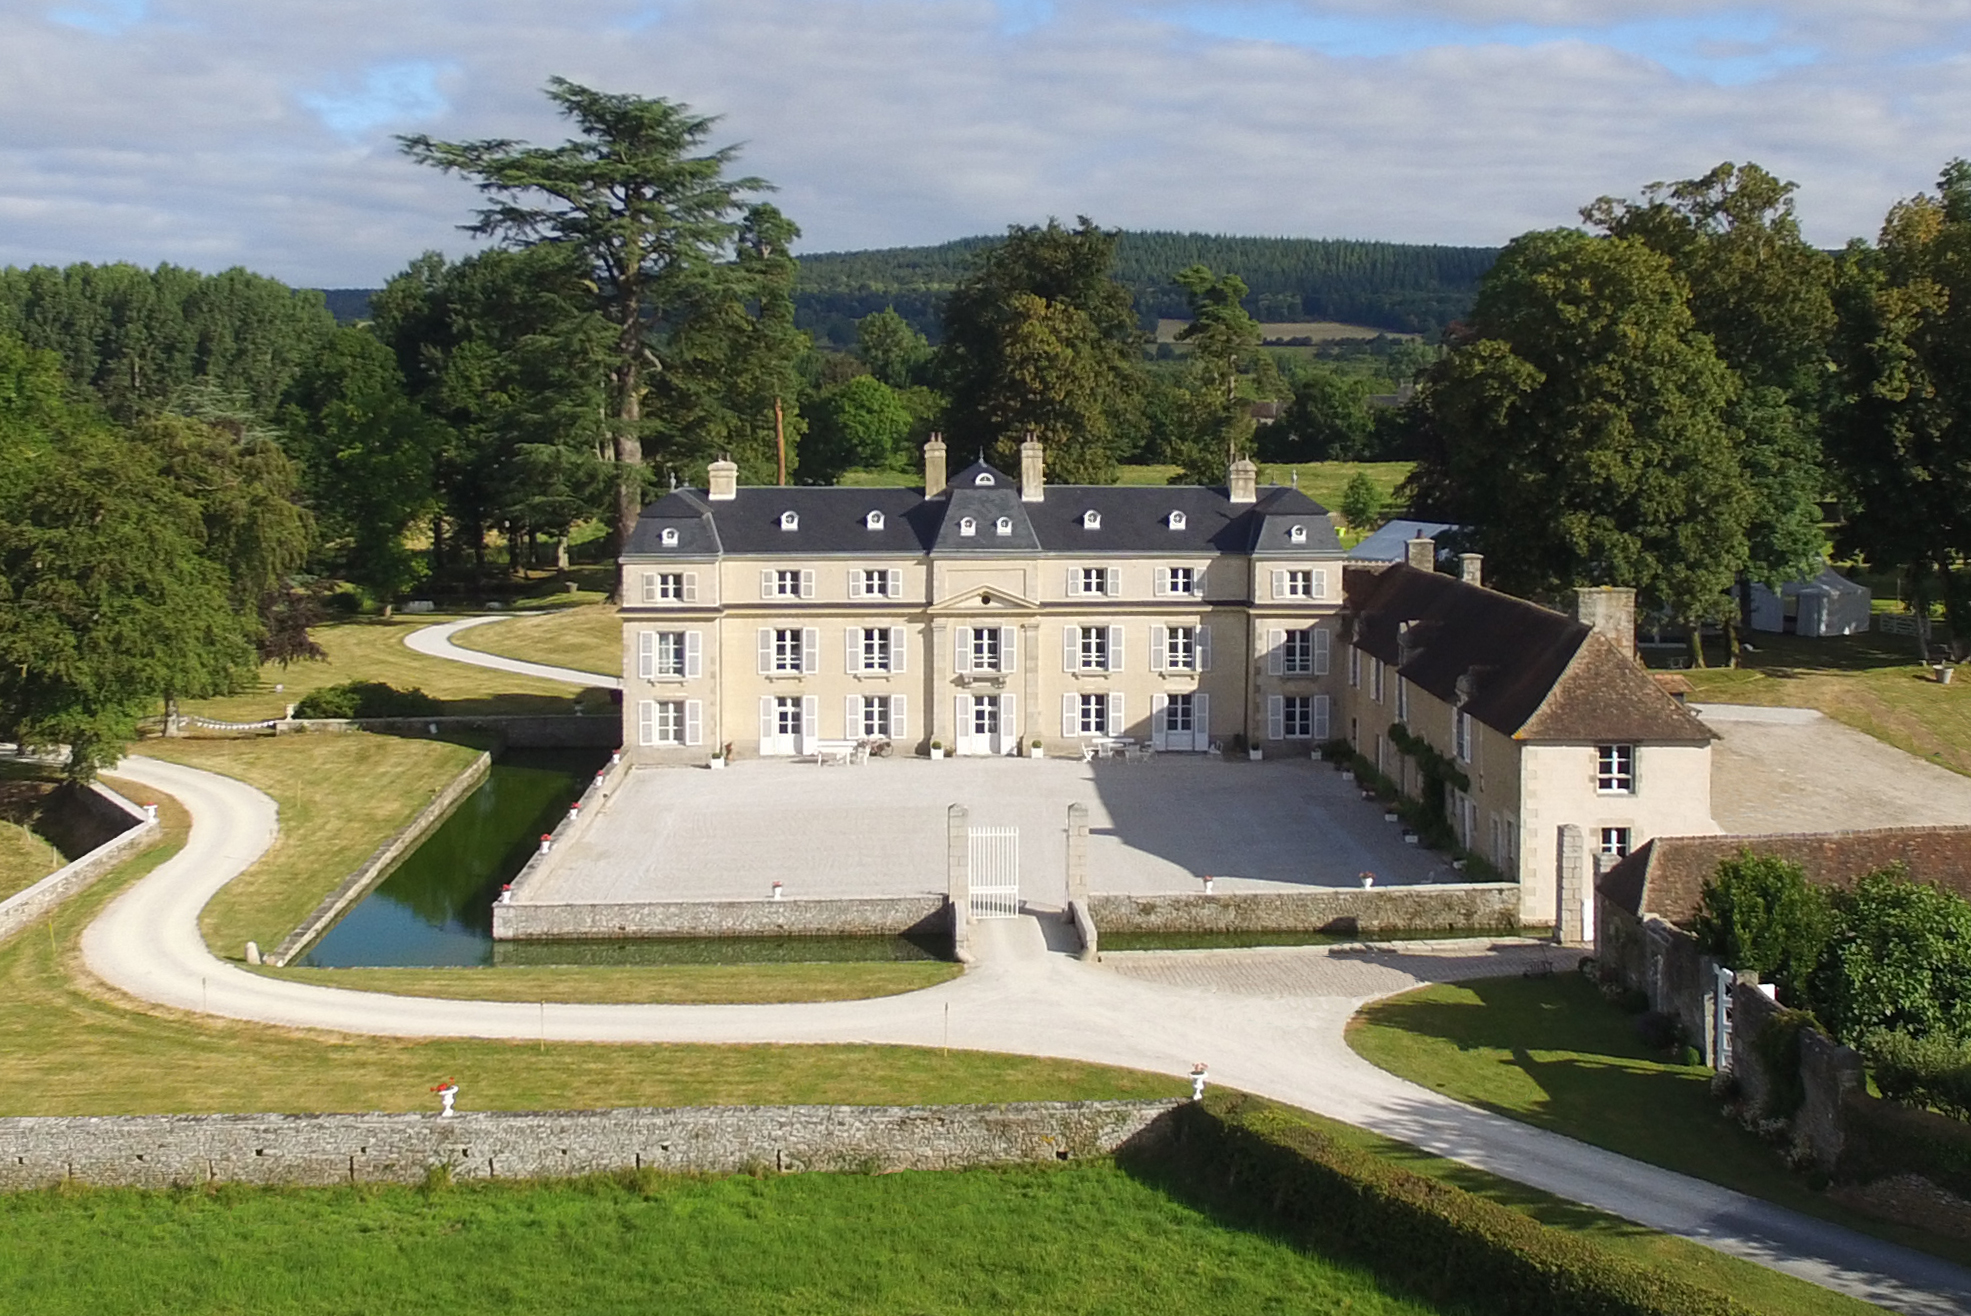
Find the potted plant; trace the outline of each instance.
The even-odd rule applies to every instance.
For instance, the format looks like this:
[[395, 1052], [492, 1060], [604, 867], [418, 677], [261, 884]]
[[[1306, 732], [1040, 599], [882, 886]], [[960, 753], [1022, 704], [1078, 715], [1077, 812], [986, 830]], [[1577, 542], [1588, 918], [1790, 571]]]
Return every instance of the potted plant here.
[[1264, 749], [1258, 746], [1249, 746], [1247, 752], [1249, 761], [1256, 762], [1262, 761], [1264, 756]]
[[944, 756], [944, 749], [941, 740], [934, 739], [930, 742], [929, 751], [932, 760], [941, 760]]
[[725, 768], [732, 754], [732, 742], [727, 742], [714, 748], [708, 766], [713, 770], [721, 770]]
[[1043, 741], [1037, 737], [1030, 742], [1029, 757], [1036, 760], [1044, 758], [1044, 750]]

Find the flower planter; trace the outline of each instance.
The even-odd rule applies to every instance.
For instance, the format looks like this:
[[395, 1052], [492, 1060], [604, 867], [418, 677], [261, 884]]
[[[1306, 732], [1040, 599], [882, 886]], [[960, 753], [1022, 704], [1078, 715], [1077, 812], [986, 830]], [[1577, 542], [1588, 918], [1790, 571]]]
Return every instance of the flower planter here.
[[1310, 751], [1310, 757], [1312, 761], [1319, 762], [1324, 761], [1324, 752], [1318, 748]]
[[1031, 747], [1029, 750], [1029, 757], [1034, 760], [1040, 760], [1044, 758], [1044, 750], [1039, 747]]
[[1935, 677], [1938, 683], [1946, 685], [1951, 684], [1954, 672], [1953, 668], [1946, 664], [1936, 664], [1934, 668]]
[[1393, 810], [1386, 810], [1383, 816], [1385, 822], [1394, 823], [1399, 821], [1399, 814]]
[[1249, 761], [1256, 762], [1262, 761], [1264, 756], [1264, 751], [1259, 749], [1250, 749], [1248, 752]]
[[723, 770], [726, 766], [726, 760], [722, 757], [714, 757], [709, 760], [708, 765], [711, 770]]
[[935, 761], [944, 759], [945, 751], [939, 747], [934, 747], [929, 750], [930, 758]]
[[1411, 845], [1415, 845], [1419, 844], [1419, 835], [1413, 832], [1405, 832], [1402, 838], [1405, 844]]
[[1344, 781], [1355, 781], [1355, 775], [1352, 770], [1348, 770], [1344, 769], [1341, 773], [1341, 779]]

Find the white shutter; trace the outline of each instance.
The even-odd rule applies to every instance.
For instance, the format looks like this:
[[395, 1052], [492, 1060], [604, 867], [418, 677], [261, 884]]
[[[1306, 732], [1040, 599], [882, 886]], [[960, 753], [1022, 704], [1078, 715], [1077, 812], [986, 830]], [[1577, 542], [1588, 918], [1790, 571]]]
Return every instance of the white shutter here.
[[1284, 738], [1284, 697], [1277, 695], [1268, 696], [1267, 703], [1268, 739], [1277, 741]]
[[1209, 627], [1201, 625], [1194, 630], [1194, 661], [1197, 672], [1208, 672], [1211, 667], [1211, 633]]
[[1200, 565], [1193, 568], [1191, 596], [1199, 598], [1204, 597], [1206, 592], [1206, 576], [1210, 567], [1206, 565]]
[[1068, 567], [1065, 591], [1069, 597], [1079, 596], [1081, 592], [1081, 574], [1079, 569], [1074, 567]]
[[641, 578], [641, 601], [645, 603], [654, 603], [658, 601], [658, 574], [653, 572], [643, 572]]
[[900, 569], [887, 569], [886, 574], [886, 596], [890, 598], [902, 598], [902, 573]]
[[655, 743], [656, 723], [656, 703], [651, 700], [640, 700], [638, 706], [639, 745], [650, 746]]
[[647, 630], [638, 632], [637, 638], [638, 656], [638, 677], [645, 681], [653, 680], [655, 673], [655, 651], [656, 633]]
[[1120, 592], [1120, 569], [1115, 567], [1105, 568], [1105, 594], [1109, 596], [1118, 596]]
[[1326, 742], [1330, 737], [1330, 697], [1324, 694], [1315, 697], [1313, 708], [1313, 737], [1318, 742]]
[[1078, 696], [1073, 693], [1067, 693], [1062, 696], [1062, 734], [1064, 738], [1072, 738], [1079, 735]]
[[1319, 675], [1326, 675], [1330, 673], [1332, 633], [1325, 628], [1317, 627], [1313, 629], [1313, 652], [1314, 674]]
[[860, 568], [850, 568], [847, 573], [848, 598], [857, 599], [864, 597], [864, 571]]
[[1150, 628], [1149, 669], [1153, 672], [1163, 672], [1167, 668], [1168, 628], [1162, 625], [1153, 624]]
[[758, 633], [758, 672], [763, 675], [770, 674], [774, 669], [774, 631], [769, 628], [759, 628]]
[[957, 627], [954, 632], [955, 636], [954, 647], [954, 671], [963, 674], [971, 672], [973, 636], [972, 627]]
[[907, 734], [907, 703], [906, 696], [899, 694], [890, 697], [890, 733], [892, 738], [899, 741], [903, 740]]
[[693, 630], [685, 632], [685, 666], [684, 675], [689, 679], [699, 679], [702, 675], [702, 632]]
[[799, 580], [800, 598], [805, 599], [811, 599], [815, 597], [815, 572], [811, 569], [801, 569]]
[[863, 633], [861, 628], [848, 626], [845, 630], [845, 671], [852, 674], [862, 670], [862, 649]]
[[685, 704], [684, 733], [686, 745], [694, 747], [702, 744], [703, 700], [686, 700]]
[[1069, 624], [1063, 628], [1064, 641], [1063, 654], [1064, 670], [1071, 673], [1079, 670], [1080, 628]]
[[1124, 667], [1124, 628], [1119, 625], [1111, 625], [1108, 629], [1108, 643], [1107, 670], [1111, 672], [1121, 672]]
[[853, 740], [862, 737], [862, 697], [858, 695], [848, 695], [845, 700], [844, 738]]
[[1287, 572], [1283, 570], [1272, 570], [1271, 575], [1271, 582], [1272, 588], [1271, 597], [1275, 600], [1286, 598], [1286, 586]]
[[776, 572], [764, 568], [761, 572], [761, 598], [768, 599], [775, 597]]
[[683, 576], [683, 602], [694, 603], [698, 601], [698, 574], [694, 572], [685, 572]]
[[763, 695], [760, 699], [760, 741], [762, 754], [770, 753], [773, 746], [777, 730], [775, 712], [775, 698]]
[[801, 728], [801, 754], [815, 753], [814, 741], [818, 738], [818, 697], [810, 695], [802, 697], [801, 708], [802, 723]]
[[957, 694], [954, 698], [954, 742], [952, 748], [954, 754], [964, 754], [971, 747], [972, 729], [970, 696]]
[[890, 627], [889, 632], [890, 639], [889, 660], [889, 671], [894, 674], [906, 672], [907, 632], [904, 627]]
[[1283, 674], [1285, 632], [1280, 629], [1268, 629], [1266, 633], [1267, 674], [1277, 676]]
[[1170, 569], [1164, 566], [1160, 566], [1155, 569], [1153, 592], [1157, 596], [1164, 596], [1170, 594]]
[[1168, 749], [1168, 730], [1167, 726], [1168, 696], [1162, 693], [1152, 694], [1152, 708], [1151, 731], [1153, 747], [1159, 750]]
[[805, 674], [813, 674], [819, 671], [819, 651], [818, 629], [810, 627], [801, 630], [801, 671]]
[[1016, 695], [1003, 692], [999, 697], [1000, 709], [1001, 753], [1019, 754], [1021, 746], [1021, 733], [1017, 717]]
[[1110, 692], [1107, 697], [1107, 734], [1111, 736], [1120, 736], [1125, 733], [1127, 725], [1124, 714], [1124, 695], [1120, 692]]
[[1017, 652], [1017, 629], [1013, 627], [1001, 627], [1000, 632], [1000, 671], [1005, 674], [1019, 671]]
[[1194, 749], [1200, 751], [1208, 750], [1210, 729], [1209, 718], [1209, 695], [1200, 691], [1193, 698]]
[[1316, 569], [1311, 572], [1311, 597], [1317, 599], [1325, 599], [1327, 595], [1327, 580], [1328, 572], [1324, 569]]

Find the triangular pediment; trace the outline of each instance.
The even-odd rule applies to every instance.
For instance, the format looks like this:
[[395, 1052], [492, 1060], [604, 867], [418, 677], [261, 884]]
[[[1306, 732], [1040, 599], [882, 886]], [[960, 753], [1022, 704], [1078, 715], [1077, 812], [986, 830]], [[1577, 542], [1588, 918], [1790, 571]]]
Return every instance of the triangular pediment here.
[[970, 587], [950, 594], [934, 602], [929, 609], [933, 614], [963, 614], [967, 615], [1000, 614], [1038, 609], [1038, 602], [997, 586], [988, 584]]

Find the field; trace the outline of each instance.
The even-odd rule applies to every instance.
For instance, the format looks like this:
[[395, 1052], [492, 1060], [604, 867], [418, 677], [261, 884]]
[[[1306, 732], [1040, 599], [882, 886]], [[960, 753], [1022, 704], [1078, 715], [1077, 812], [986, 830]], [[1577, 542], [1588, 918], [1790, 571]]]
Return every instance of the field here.
[[[1366, 472], [1383, 493], [1386, 501], [1392, 500], [1396, 489], [1409, 474], [1415, 464], [1408, 462], [1334, 462], [1287, 464], [1270, 463], [1260, 465], [1260, 485], [1289, 485], [1298, 480], [1298, 488], [1332, 511], [1338, 507], [1343, 489], [1357, 472]], [[854, 471], [843, 474], [841, 485], [857, 487], [914, 487], [923, 481], [920, 470], [902, 471]], [[1179, 468], [1168, 465], [1127, 465], [1120, 467], [1117, 484], [1128, 486], [1166, 486]]]
[[[1373, 327], [1332, 321], [1301, 321], [1297, 322], [1261, 322], [1258, 327], [1267, 342], [1297, 338], [1308, 338], [1317, 343], [1340, 341], [1364, 341], [1384, 336], [1397, 339], [1416, 339], [1420, 335], [1394, 332]], [[1191, 322], [1183, 319], [1164, 318], [1159, 320], [1156, 336], [1157, 343], [1176, 343], [1178, 334]]]
[[589, 604], [538, 615], [517, 617], [464, 630], [452, 638], [458, 646], [492, 654], [612, 676], [621, 676], [623, 649], [622, 621], [615, 607], [609, 604]]

